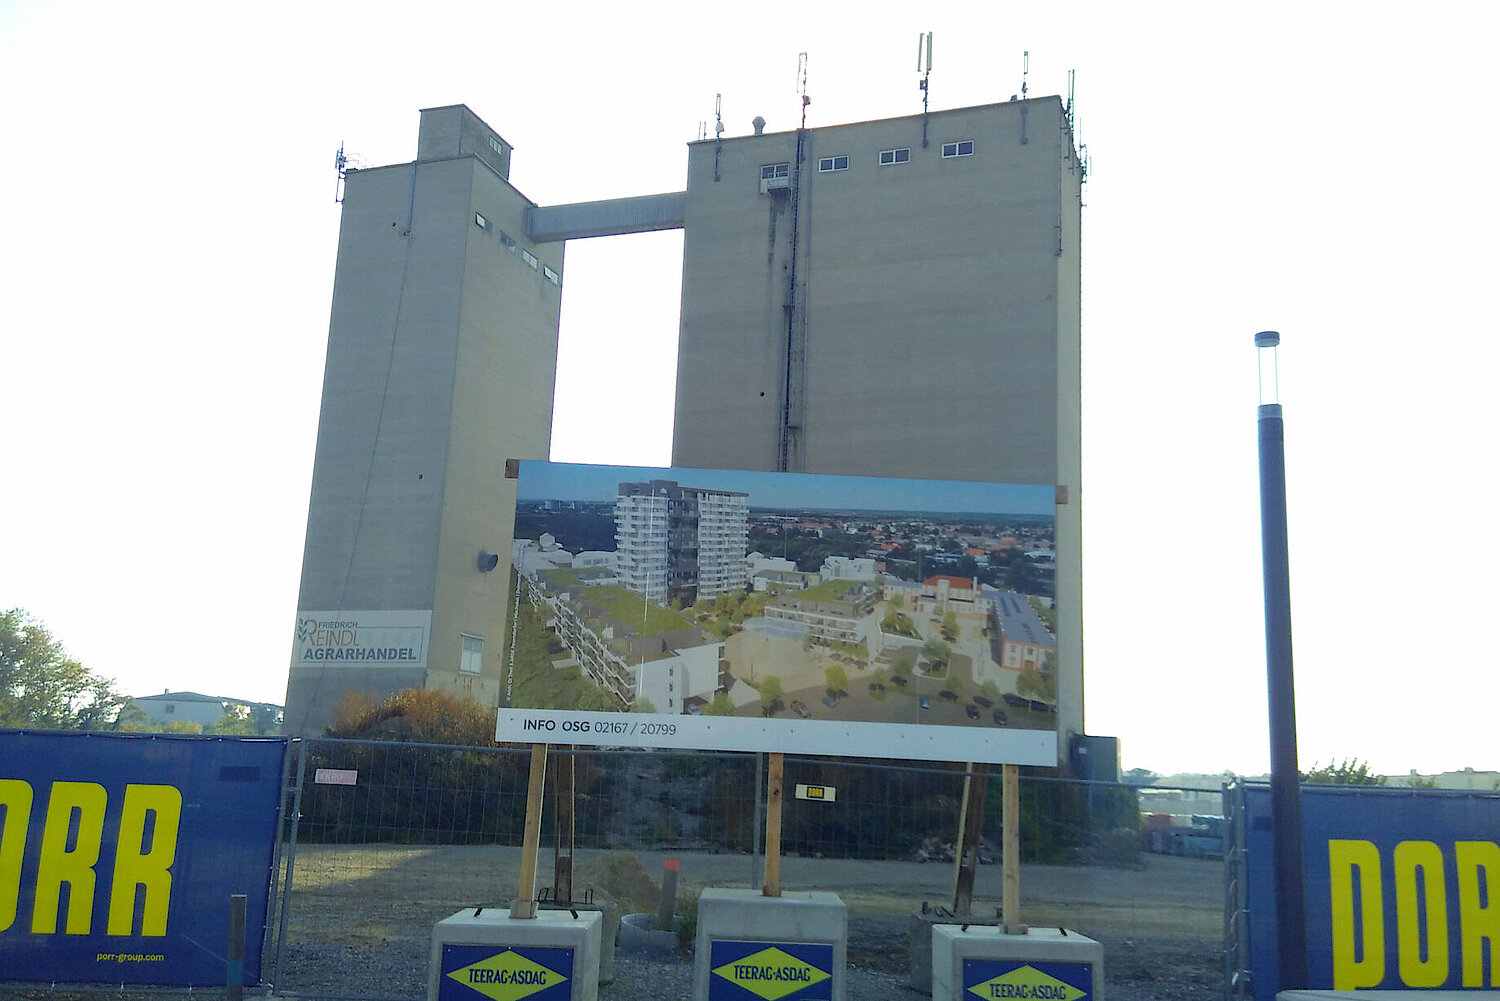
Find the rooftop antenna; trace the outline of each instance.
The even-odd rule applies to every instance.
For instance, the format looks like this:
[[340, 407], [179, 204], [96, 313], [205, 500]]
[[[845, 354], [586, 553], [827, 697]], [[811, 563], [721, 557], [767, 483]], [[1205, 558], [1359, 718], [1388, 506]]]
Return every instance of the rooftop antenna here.
[[926, 148], [928, 144], [928, 111], [930, 91], [929, 86], [929, 79], [932, 66], [932, 48], [933, 32], [919, 33], [917, 71], [923, 75], [919, 83], [919, 88], [922, 92], [923, 99], [922, 104], [922, 147]]
[[359, 155], [346, 152], [345, 143], [341, 140], [341, 144], [336, 153], [334, 162], [336, 173], [335, 195], [334, 202], [342, 203], [346, 172], [351, 169], [367, 169], [370, 165]]
[[1074, 105], [1075, 69], [1069, 69], [1067, 73], [1067, 98], [1065, 110], [1065, 115], [1069, 129], [1075, 128], [1074, 115]]
[[1020, 110], [1021, 114], [1021, 137], [1020, 141], [1022, 145], [1028, 144], [1028, 140], [1026, 132], [1027, 106], [1025, 102], [1027, 98], [1028, 85], [1027, 80], [1029, 72], [1029, 50], [1024, 50], [1023, 55], [1023, 81], [1021, 89], [1022, 106]]
[[335, 155], [336, 182], [334, 203], [341, 203], [348, 159], [345, 149], [345, 144], [341, 140], [341, 144]]
[[808, 52], [803, 52], [799, 54], [798, 77], [798, 92], [800, 96], [801, 112], [801, 129], [806, 129], [807, 108], [810, 103], [810, 98], [807, 93]]
[[714, 166], [714, 181], [718, 182], [720, 178], [720, 158], [722, 151], [722, 137], [724, 130], [722, 115], [722, 94], [717, 92], [715, 106], [715, 132], [716, 142]]

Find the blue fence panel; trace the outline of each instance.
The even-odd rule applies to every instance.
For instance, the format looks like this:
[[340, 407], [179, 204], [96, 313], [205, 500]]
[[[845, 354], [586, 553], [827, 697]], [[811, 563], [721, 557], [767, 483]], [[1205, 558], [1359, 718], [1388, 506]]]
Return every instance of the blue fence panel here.
[[272, 868], [285, 741], [278, 739], [9, 731], [0, 733], [0, 979], [27, 982], [139, 984], [189, 986], [226, 984], [230, 895], [247, 895], [245, 983], [258, 984]]
[[[1310, 985], [1281, 985], [1316, 989], [1500, 987], [1500, 794], [1381, 788], [1303, 786], [1301, 800]], [[1256, 1001], [1273, 1001], [1277, 984], [1277, 947], [1270, 793], [1267, 786], [1245, 787], [1247, 867], [1252, 985]]]

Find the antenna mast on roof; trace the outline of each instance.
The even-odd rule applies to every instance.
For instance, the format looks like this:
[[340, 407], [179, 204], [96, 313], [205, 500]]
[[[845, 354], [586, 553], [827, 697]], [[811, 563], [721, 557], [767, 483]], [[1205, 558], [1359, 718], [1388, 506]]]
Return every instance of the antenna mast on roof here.
[[919, 33], [917, 71], [923, 75], [919, 83], [919, 88], [922, 92], [922, 147], [926, 148], [928, 144], [928, 109], [930, 92], [929, 87], [929, 79], [932, 66], [932, 46], [933, 32]]
[[798, 92], [800, 96], [801, 112], [801, 128], [806, 129], [807, 108], [810, 103], [810, 99], [807, 93], [808, 52], [799, 53], [798, 79]]
[[1021, 114], [1021, 144], [1024, 145], [1028, 143], [1026, 128], [1027, 113], [1028, 109], [1026, 104], [1028, 87], [1027, 80], [1029, 72], [1029, 50], [1023, 50], [1023, 81], [1021, 89], [1022, 106], [1020, 110]]
[[724, 130], [722, 115], [722, 93], [716, 93], [715, 130], [716, 144], [714, 166], [714, 179], [717, 183], [720, 179], [719, 163], [722, 150], [722, 137]]

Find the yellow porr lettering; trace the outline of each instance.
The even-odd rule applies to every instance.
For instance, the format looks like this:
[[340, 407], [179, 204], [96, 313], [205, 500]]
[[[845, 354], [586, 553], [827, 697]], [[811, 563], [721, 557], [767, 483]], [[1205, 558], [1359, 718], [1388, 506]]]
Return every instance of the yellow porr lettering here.
[[0, 828], [0, 933], [9, 929], [15, 920], [19, 897], [20, 877], [34, 791], [27, 782], [17, 779], [0, 779], [0, 811], [3, 815], [3, 824]]
[[[1379, 852], [1373, 843], [1365, 840], [1329, 840], [1329, 849], [1333, 976], [1334, 990], [1351, 990], [1376, 986], [1384, 979], [1384, 935]], [[1356, 917], [1354, 911], [1354, 887], [1357, 878], [1360, 892], [1359, 934], [1356, 939]]]
[[[1438, 845], [1429, 841], [1405, 841], [1398, 843], [1393, 853], [1399, 975], [1405, 987], [1441, 987], [1447, 980], [1449, 969], [1446, 890], [1444, 881], [1442, 852]], [[1425, 906], [1425, 924], [1418, 907], [1417, 870], [1422, 872], [1422, 902]], [[1424, 960], [1422, 952], [1424, 930], [1426, 939]]]
[[[1489, 943], [1489, 987], [1500, 986], [1500, 844], [1488, 841], [1459, 841], [1454, 844], [1462, 960], [1462, 987], [1484, 987], [1484, 943]], [[1480, 884], [1487, 888], [1486, 906], [1480, 906]]]
[[[107, 922], [107, 935], [130, 935], [134, 933], [135, 906], [138, 888], [143, 888], [144, 896], [140, 934], [144, 936], [165, 936], [172, 880], [169, 868], [174, 862], [182, 799], [180, 790], [168, 785], [131, 784], [126, 787], [119, 832]], [[149, 850], [145, 850], [147, 814], [153, 817]]]
[[[95, 884], [94, 865], [98, 862], [107, 797], [104, 787], [96, 783], [58, 781], [52, 784], [44, 826], [36, 882], [31, 929], [32, 933], [51, 934], [56, 932], [62, 884], [67, 882], [69, 889], [65, 934], [89, 934]], [[68, 848], [76, 814], [76, 837], [72, 850]]]

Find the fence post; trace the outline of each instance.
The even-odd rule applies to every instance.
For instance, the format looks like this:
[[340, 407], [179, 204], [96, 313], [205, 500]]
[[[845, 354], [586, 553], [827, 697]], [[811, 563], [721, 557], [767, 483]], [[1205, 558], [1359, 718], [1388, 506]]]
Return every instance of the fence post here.
[[[275, 958], [271, 991], [273, 995], [281, 981], [285, 938], [289, 920], [289, 901], [292, 890], [300, 819], [300, 810], [306, 770], [308, 741], [304, 738], [294, 742], [298, 745], [298, 761], [296, 782], [293, 792], [292, 808], [290, 812], [291, 823], [277, 927]], [[283, 834], [279, 829], [277, 834], [278, 840]]]
[[226, 972], [226, 994], [229, 1001], [243, 1001], [244, 993], [244, 957], [245, 951], [247, 894], [234, 894], [230, 896]]

